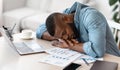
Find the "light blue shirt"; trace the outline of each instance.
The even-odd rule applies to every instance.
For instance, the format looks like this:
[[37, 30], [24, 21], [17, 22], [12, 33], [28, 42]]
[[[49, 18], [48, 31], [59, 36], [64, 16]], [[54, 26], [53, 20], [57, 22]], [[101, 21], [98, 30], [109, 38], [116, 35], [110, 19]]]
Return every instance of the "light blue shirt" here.
[[[71, 8], [65, 10], [64, 12], [65, 14], [69, 14], [73, 12], [75, 12], [74, 19], [74, 23], [76, 27], [78, 32], [79, 32], [79, 37], [77, 38], [79, 42], [85, 43], [83, 45], [83, 49], [86, 54], [91, 56], [94, 57], [101, 57], [106, 53], [112, 54], [118, 56], [120, 56], [120, 52], [118, 48], [117, 47], [116, 43], [114, 39], [111, 31], [104, 16], [99, 12], [97, 10], [82, 4], [77, 2], [75, 2]], [[36, 34], [37, 38], [41, 38], [41, 37], [43, 33], [44, 32], [46, 31], [46, 27], [44, 23], [43, 25], [40, 26], [37, 30]]]

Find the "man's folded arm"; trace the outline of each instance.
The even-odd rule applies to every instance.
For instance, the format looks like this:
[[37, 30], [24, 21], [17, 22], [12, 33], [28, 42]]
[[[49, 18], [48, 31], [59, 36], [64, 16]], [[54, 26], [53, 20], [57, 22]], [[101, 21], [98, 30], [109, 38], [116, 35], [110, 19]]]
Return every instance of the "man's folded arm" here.
[[55, 40], [56, 38], [50, 35], [47, 30], [46, 27], [46, 26], [47, 25], [43, 24], [39, 26], [36, 32], [36, 36], [38, 39], [51, 40]]
[[44, 32], [47, 31], [45, 24], [40, 25], [37, 29], [36, 33], [36, 37], [39, 39], [41, 39]]
[[89, 41], [84, 43], [83, 46], [83, 48], [86, 54], [90, 55], [94, 57], [100, 57], [104, 56], [106, 49], [106, 21], [104, 17], [102, 16], [103, 15], [97, 12], [93, 12], [95, 11], [91, 12], [89, 13], [91, 14], [87, 15], [86, 22], [87, 30], [88, 28]]

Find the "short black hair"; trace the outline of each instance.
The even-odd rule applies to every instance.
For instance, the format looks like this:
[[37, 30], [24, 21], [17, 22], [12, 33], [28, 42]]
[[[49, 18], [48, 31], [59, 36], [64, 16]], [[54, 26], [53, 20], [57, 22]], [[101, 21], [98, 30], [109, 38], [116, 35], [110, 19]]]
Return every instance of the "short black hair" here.
[[55, 32], [55, 16], [59, 13], [53, 13], [47, 17], [46, 22], [46, 26], [48, 33], [52, 36], [54, 36]]

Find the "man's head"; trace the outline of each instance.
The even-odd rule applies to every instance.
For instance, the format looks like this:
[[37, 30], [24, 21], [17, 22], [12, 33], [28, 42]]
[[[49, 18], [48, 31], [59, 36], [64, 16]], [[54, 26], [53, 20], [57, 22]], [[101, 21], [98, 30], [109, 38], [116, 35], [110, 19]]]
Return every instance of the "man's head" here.
[[56, 13], [52, 13], [54, 14], [49, 15], [46, 21], [46, 26], [47, 30], [51, 36], [53, 36], [59, 38], [66, 39], [70, 39], [75, 37], [75, 32], [74, 34], [75, 30], [75, 27], [73, 23], [74, 21], [74, 15], [72, 14], [67, 15], [69, 14]]

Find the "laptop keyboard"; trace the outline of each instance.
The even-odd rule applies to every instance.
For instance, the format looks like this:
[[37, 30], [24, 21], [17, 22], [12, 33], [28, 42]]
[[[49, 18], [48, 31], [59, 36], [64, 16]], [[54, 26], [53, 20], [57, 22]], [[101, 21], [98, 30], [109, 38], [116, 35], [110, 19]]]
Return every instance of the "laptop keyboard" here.
[[33, 50], [27, 46], [24, 42], [19, 42], [21, 43], [14, 43], [14, 45], [15, 45], [17, 50], [18, 50], [19, 53], [24, 54], [33, 52]]
[[43, 47], [39, 45], [35, 42], [33, 41], [29, 41], [31, 42], [22, 42], [14, 43], [15, 46], [17, 50], [20, 54], [26, 54], [40, 52], [44, 52], [44, 51]]

